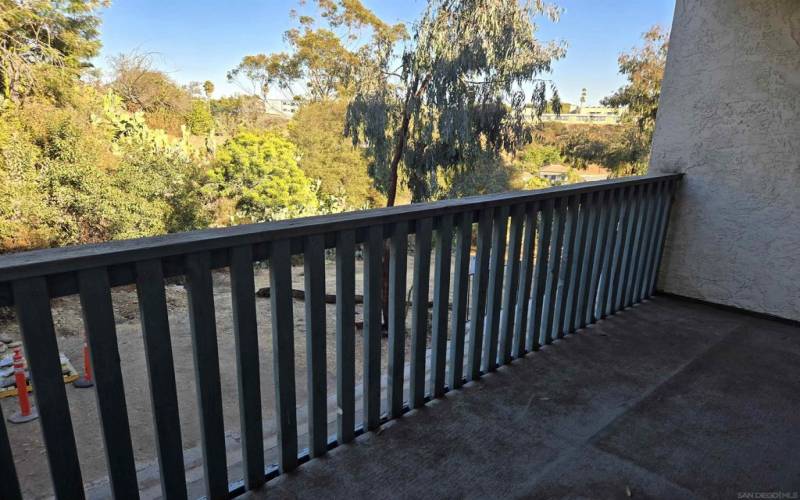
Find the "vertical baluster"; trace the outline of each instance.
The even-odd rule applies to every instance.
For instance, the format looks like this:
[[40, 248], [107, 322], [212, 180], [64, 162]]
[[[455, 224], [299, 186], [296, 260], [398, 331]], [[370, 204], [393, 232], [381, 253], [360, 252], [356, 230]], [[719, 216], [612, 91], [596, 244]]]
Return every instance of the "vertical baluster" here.
[[397, 223], [393, 226], [390, 242], [389, 294], [388, 369], [388, 385], [387, 389], [389, 413], [393, 419], [402, 415], [404, 398], [404, 375], [406, 324], [405, 320], [406, 298], [407, 256], [408, 222], [402, 221]]
[[524, 356], [526, 347], [526, 335], [530, 306], [534, 261], [534, 244], [536, 229], [538, 206], [538, 201], [527, 205], [525, 209], [525, 225], [522, 245], [521, 272], [517, 295], [518, 306], [515, 313], [514, 330], [514, 338], [512, 350], [514, 357], [519, 358]]
[[552, 229], [554, 207], [555, 199], [549, 199], [544, 202], [544, 207], [540, 212], [540, 216], [536, 251], [537, 255], [533, 282], [535, 287], [532, 294], [535, 299], [533, 303], [536, 307], [530, 312], [526, 346], [527, 351], [538, 350], [541, 336], [547, 277], [547, 273], [549, 266], [549, 252]]
[[410, 367], [410, 408], [418, 408], [424, 405], [425, 392], [426, 346], [428, 327], [429, 284], [432, 229], [432, 219], [428, 218], [416, 221], [414, 265], [412, 300], [411, 362]]
[[649, 286], [649, 295], [653, 295], [656, 290], [658, 275], [663, 254], [673, 198], [675, 190], [677, 187], [677, 181], [668, 181], [665, 193], [664, 208], [656, 248], [657, 251], [654, 263], [654, 267]]
[[309, 450], [311, 458], [324, 455], [327, 450], [327, 376], [325, 288], [325, 252], [323, 234], [305, 237], [304, 246], [304, 273], [307, 361], [307, 392], [309, 396], [308, 414]]
[[293, 306], [291, 292], [292, 287], [290, 243], [287, 239], [271, 242], [269, 255], [271, 314], [273, 353], [273, 366], [275, 390], [276, 429], [279, 448], [279, 464], [281, 472], [288, 472], [296, 468], [298, 463], [298, 450], [295, 379]]
[[552, 238], [551, 239], [549, 264], [543, 309], [541, 340], [542, 344], [550, 344], [552, 341], [557, 309], [556, 308], [557, 304], [556, 299], [561, 269], [561, 258], [565, 227], [567, 208], [567, 199], [563, 198], [559, 198], [556, 202], [556, 207]]
[[438, 398], [444, 394], [448, 315], [450, 291], [450, 275], [453, 217], [449, 215], [444, 215], [439, 222], [435, 260], [433, 319], [431, 348], [432, 352], [431, 383], [433, 397]]
[[609, 286], [604, 304], [604, 317], [612, 314], [616, 312], [616, 300], [619, 289], [621, 274], [622, 261], [625, 251], [625, 244], [629, 215], [632, 203], [632, 193], [633, 187], [623, 188], [620, 198], [620, 209], [618, 219], [617, 231], [616, 232], [609, 275]]
[[626, 308], [632, 306], [633, 298], [634, 283], [636, 279], [642, 245], [642, 240], [644, 217], [647, 210], [646, 199], [647, 190], [649, 190], [650, 185], [641, 185], [638, 193], [637, 200], [637, 209], [635, 215], [635, 226], [633, 232], [632, 251], [627, 268], [625, 279], [623, 281], [623, 299], [621, 307]]
[[5, 425], [5, 418], [0, 406], [0, 475], [3, 479], [0, 483], [0, 498], [11, 500], [21, 500], [22, 496], [12, 454], [10, 442]]
[[640, 191], [643, 186], [640, 185], [631, 187], [629, 194], [628, 208], [626, 212], [624, 227], [624, 240], [619, 269], [619, 277], [618, 284], [612, 304], [613, 312], [621, 310], [623, 305], [628, 278], [628, 271], [632, 258], [632, 254], [634, 243], [634, 230], [639, 208]]
[[609, 227], [611, 207], [614, 194], [612, 190], [599, 192], [602, 201], [598, 204], [597, 224], [597, 228], [594, 245], [594, 257], [590, 265], [591, 269], [587, 290], [587, 298], [584, 313], [583, 326], [594, 323], [597, 319], [596, 313], [598, 300], [601, 291], [600, 288], [605, 257], [606, 241]]
[[112, 491], [116, 498], [138, 498], [138, 486], [123, 382], [121, 370], [114, 315], [108, 275], [104, 268], [79, 271], [78, 282], [83, 318], [92, 360], [92, 371], [95, 381], [95, 392], [100, 418]]
[[480, 376], [480, 368], [483, 339], [485, 324], [485, 318], [489, 261], [492, 233], [492, 209], [485, 209], [480, 212], [478, 226], [476, 262], [472, 285], [472, 303], [470, 309], [470, 321], [468, 367], [468, 380], [477, 380]]
[[580, 211], [576, 237], [573, 252], [575, 257], [574, 262], [574, 269], [571, 276], [571, 281], [567, 298], [567, 307], [564, 328], [565, 333], [573, 333], [578, 327], [578, 312], [580, 297], [583, 292], [581, 285], [586, 274], [587, 266], [586, 255], [587, 257], [587, 238], [588, 228], [591, 223], [591, 219], [594, 209], [593, 205], [595, 193], [587, 193], [581, 197]]
[[455, 389], [461, 387], [462, 383], [464, 359], [464, 349], [468, 293], [470, 256], [472, 239], [473, 212], [467, 212], [460, 215], [456, 242], [456, 252], [454, 269], [453, 300], [451, 323], [451, 332], [449, 382], [450, 388]]
[[492, 244], [490, 263], [490, 271], [488, 285], [488, 298], [486, 321], [487, 332], [484, 337], [483, 356], [483, 368], [485, 372], [494, 371], [497, 366], [497, 356], [503, 282], [504, 274], [505, 255], [509, 208], [506, 206], [495, 208], [494, 213]]
[[648, 184], [648, 189], [645, 196], [645, 213], [643, 221], [642, 240], [642, 245], [640, 249], [640, 255], [637, 266], [636, 274], [632, 287], [633, 289], [632, 302], [637, 303], [643, 299], [641, 290], [648, 257], [651, 245], [651, 238], [654, 231], [653, 226], [653, 222], [655, 215], [655, 198], [659, 187], [658, 183]]
[[577, 253], [574, 247], [579, 219], [579, 212], [580, 196], [571, 196], [568, 203], [568, 209], [565, 230], [565, 235], [562, 247], [562, 254], [561, 277], [558, 282], [559, 286], [557, 291], [556, 310], [554, 325], [554, 335], [558, 338], [563, 338], [565, 333], [567, 305], [571, 291], [572, 277], [575, 257]]
[[259, 352], [253, 264], [252, 246], [246, 245], [230, 249], [230, 267], [233, 325], [237, 364], [237, 376], [242, 447], [242, 456], [246, 487], [251, 490], [260, 487], [264, 482], [264, 461], [259, 360]]
[[520, 257], [521, 245], [524, 227], [525, 206], [523, 204], [515, 205], [512, 211], [511, 226], [509, 238], [509, 243], [506, 261], [507, 273], [504, 285], [501, 322], [499, 356], [498, 363], [503, 364], [509, 363], [512, 358], [512, 348], [514, 329], [514, 322], [516, 315], [519, 280]]
[[621, 200], [624, 194], [624, 190], [619, 189], [612, 192], [612, 201], [609, 210], [609, 215], [606, 233], [605, 246], [603, 250], [603, 261], [601, 271], [600, 280], [598, 284], [598, 293], [596, 299], [594, 317], [595, 321], [605, 317], [605, 307], [611, 286], [611, 265], [613, 258], [615, 242], [618, 232], [619, 217]]
[[221, 390], [214, 304], [210, 266], [212, 257], [208, 251], [188, 255], [185, 260], [190, 322], [190, 330], [192, 334], [196, 384], [198, 398], [206, 491], [209, 498], [222, 498], [228, 496], [227, 470], [222, 412]]
[[76, 446], [66, 393], [63, 380], [58, 347], [52, 320], [48, 290], [45, 278], [37, 277], [15, 281], [12, 285], [18, 321], [21, 330], [40, 417], [40, 423], [46, 449], [55, 496], [59, 498], [84, 498], [84, 493]]
[[596, 280], [600, 247], [604, 229], [601, 225], [601, 220], [606, 212], [606, 191], [599, 191], [594, 194], [591, 203], [591, 209], [587, 226], [586, 245], [586, 252], [584, 257], [583, 272], [581, 273], [575, 323], [574, 328], [584, 328], [590, 320], [591, 309], [593, 301], [593, 293], [596, 293]]
[[342, 444], [352, 441], [354, 437], [355, 421], [355, 233], [352, 229], [337, 233], [336, 260], [336, 344], [337, 388], [337, 441]]
[[137, 293], [147, 366], [157, 447], [162, 494], [166, 498], [187, 498], [176, 384], [162, 266], [159, 260], [149, 260], [136, 263]]
[[364, 312], [363, 341], [364, 363], [364, 426], [366, 430], [375, 430], [380, 423], [381, 373], [381, 316], [382, 300], [381, 296], [383, 267], [382, 262], [384, 250], [383, 227], [379, 225], [368, 228], [366, 244], [364, 246]]
[[649, 298], [649, 282], [652, 270], [653, 263], [655, 259], [659, 227], [663, 212], [663, 200], [666, 184], [662, 182], [658, 182], [653, 201], [653, 215], [651, 223], [651, 229], [650, 240], [648, 244], [648, 250], [640, 291], [642, 298]]

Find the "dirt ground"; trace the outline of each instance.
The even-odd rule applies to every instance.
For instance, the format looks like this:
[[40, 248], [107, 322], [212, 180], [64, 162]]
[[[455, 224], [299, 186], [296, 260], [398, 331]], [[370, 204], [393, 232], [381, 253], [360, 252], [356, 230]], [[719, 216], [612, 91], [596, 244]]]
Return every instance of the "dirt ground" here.
[[[130, 286], [117, 288], [112, 291], [129, 419], [140, 486], [145, 497], [158, 497], [160, 493], [149, 385], [135, 289]], [[202, 479], [198, 409], [186, 293], [182, 285], [166, 284], [183, 443], [188, 480]], [[224, 416], [231, 482], [241, 479], [239, 440], [239, 414], [229, 274], [224, 270], [214, 273], [214, 293]], [[71, 384], [66, 386], [84, 482], [88, 485], [90, 496], [104, 497], [107, 470], [94, 390], [74, 388]], [[52, 496], [47, 463], [38, 422], [23, 424], [6, 423], [21, 484], [25, 498], [39, 498]], [[274, 440], [274, 386], [273, 382], [271, 324], [269, 299], [257, 298], [262, 406], [268, 465], [271, 459], [269, 446]], [[53, 300], [52, 309], [60, 350], [67, 355], [78, 370], [82, 371], [83, 325], [77, 295]], [[304, 448], [305, 408], [307, 398], [306, 355], [303, 301], [294, 300], [296, 382], [300, 446]], [[330, 421], [335, 421], [335, 305], [327, 305], [327, 366]], [[361, 380], [363, 354], [361, 332], [356, 335], [356, 363], [357, 387]], [[335, 264], [330, 260], [326, 264], [326, 293], [335, 293]], [[269, 285], [268, 269], [256, 267], [256, 289]], [[17, 397], [0, 400], [5, 417], [17, 410]], [[18, 326], [13, 322], [0, 323], [0, 332], [19, 339]], [[304, 279], [302, 266], [293, 266], [293, 288], [302, 289]], [[357, 262], [356, 293], [363, 293], [362, 262]], [[385, 374], [387, 363], [387, 345], [384, 337], [382, 360]], [[413, 256], [409, 256], [408, 287], [412, 283]], [[361, 305], [356, 305], [356, 321], [362, 320]], [[407, 335], [406, 357], [411, 343]], [[329, 434], [335, 433], [335, 425], [330, 425]], [[357, 400], [357, 410], [361, 409], [361, 401]], [[410, 332], [410, 311], [407, 318]]]

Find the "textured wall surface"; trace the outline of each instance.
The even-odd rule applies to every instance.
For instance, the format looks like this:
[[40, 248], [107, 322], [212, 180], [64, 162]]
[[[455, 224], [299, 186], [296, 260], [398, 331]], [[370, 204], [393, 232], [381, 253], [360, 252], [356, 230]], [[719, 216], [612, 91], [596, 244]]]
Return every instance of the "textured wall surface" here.
[[686, 172], [673, 209], [666, 248], [659, 278], [659, 289], [670, 292], [800, 321], [800, 0], [677, 0], [674, 22], [652, 152], [650, 172]]

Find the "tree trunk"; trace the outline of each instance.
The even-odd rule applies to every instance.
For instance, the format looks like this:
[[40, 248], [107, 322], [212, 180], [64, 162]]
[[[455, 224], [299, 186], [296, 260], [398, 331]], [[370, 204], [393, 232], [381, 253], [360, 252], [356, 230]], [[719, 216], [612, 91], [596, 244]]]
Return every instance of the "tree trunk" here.
[[[395, 206], [397, 193], [399, 164], [402, 158], [406, 143], [409, 130], [411, 114], [410, 108], [412, 99], [416, 93], [417, 80], [415, 79], [413, 83], [408, 89], [403, 109], [403, 116], [400, 127], [398, 131], [395, 146], [390, 163], [390, 179], [387, 197], [387, 207]], [[384, 243], [383, 268], [382, 299], [382, 312], [384, 329], [388, 331], [389, 319], [388, 294], [389, 296], [389, 275], [390, 253], [388, 241]]]
[[395, 206], [398, 181], [398, 176], [399, 164], [401, 160], [407, 139], [410, 122], [410, 109], [409, 111], [410, 98], [406, 98], [401, 126], [398, 132], [397, 140], [390, 164], [390, 182], [387, 197], [387, 207]]

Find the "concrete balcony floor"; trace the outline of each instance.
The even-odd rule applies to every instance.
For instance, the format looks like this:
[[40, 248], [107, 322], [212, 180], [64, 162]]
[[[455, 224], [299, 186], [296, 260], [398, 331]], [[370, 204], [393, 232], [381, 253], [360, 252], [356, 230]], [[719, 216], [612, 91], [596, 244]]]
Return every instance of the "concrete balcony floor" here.
[[490, 498], [513, 497], [552, 498], [743, 498], [741, 492], [800, 492], [800, 328], [666, 297], [658, 297], [565, 338], [423, 408], [385, 425], [380, 432], [369, 433], [268, 483], [262, 490], [246, 495], [250, 498]]

